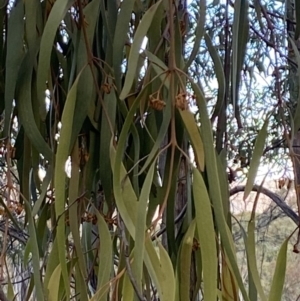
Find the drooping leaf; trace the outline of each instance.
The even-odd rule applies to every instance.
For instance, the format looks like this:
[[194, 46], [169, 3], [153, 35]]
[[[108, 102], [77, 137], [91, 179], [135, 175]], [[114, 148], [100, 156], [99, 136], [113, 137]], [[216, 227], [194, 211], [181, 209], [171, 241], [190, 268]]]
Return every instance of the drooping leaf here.
[[138, 27], [134, 37], [133, 43], [131, 46], [130, 52], [128, 60], [128, 69], [125, 80], [124, 86], [120, 95], [120, 99], [124, 99], [129, 93], [135, 77], [136, 75], [136, 69], [138, 64], [138, 60], [140, 53], [140, 49], [151, 23], [155, 21], [155, 15], [157, 10], [161, 5], [162, 1], [160, 0], [148, 9], [143, 17], [141, 22]]
[[134, 6], [135, 0], [131, 0], [127, 1], [123, 1], [121, 6], [119, 15], [117, 19], [115, 32], [113, 42], [113, 61], [114, 71], [116, 78], [117, 89], [121, 92], [121, 66], [123, 58], [123, 50], [127, 37], [128, 30], [128, 26]]
[[204, 35], [206, 44], [211, 57], [214, 63], [214, 67], [219, 86], [218, 89], [218, 93], [217, 102], [214, 110], [213, 117], [214, 117], [218, 116], [224, 101], [225, 93], [225, 85], [226, 87], [224, 71], [220, 57], [217, 51], [213, 45], [210, 36], [206, 34]]
[[74, 243], [76, 255], [78, 259], [78, 263], [76, 267], [76, 272], [81, 274], [78, 278], [78, 282], [83, 281], [82, 283], [76, 283], [81, 286], [80, 299], [84, 301], [88, 301], [88, 297], [87, 288], [84, 279], [88, 278], [87, 271], [87, 266], [83, 252], [81, 244], [79, 225], [78, 202], [82, 201], [77, 199], [79, 194], [80, 180], [80, 160], [78, 140], [77, 139], [71, 154], [71, 178], [69, 184], [69, 190], [68, 194], [69, 198], [69, 204], [68, 216], [70, 228], [72, 235]]
[[[66, 179], [65, 164], [68, 158], [69, 154], [70, 145], [71, 141], [74, 112], [76, 101], [77, 87], [81, 74], [80, 72], [77, 78], [68, 94], [65, 106], [62, 117], [62, 125], [56, 159], [56, 168], [54, 177], [55, 191], [55, 210], [57, 218], [59, 218], [57, 224], [57, 230], [56, 239], [61, 242], [66, 240], [65, 239], [65, 183]], [[64, 244], [58, 244], [58, 251], [61, 268], [67, 299], [69, 299], [69, 292], [70, 288], [69, 281], [69, 277], [67, 271], [65, 248]]]
[[197, 228], [200, 241], [203, 275], [204, 299], [208, 301], [212, 301], [216, 299], [217, 287], [217, 262], [215, 259], [217, 256], [217, 250], [213, 218], [210, 200], [207, 191], [205, 184], [201, 175], [198, 170], [194, 169], [193, 174], [193, 193], [196, 212], [196, 216]]
[[58, 300], [59, 290], [61, 274], [61, 267], [59, 264], [55, 269], [49, 281], [48, 288], [49, 294], [48, 299], [49, 301], [53, 301]]
[[200, 0], [199, 3], [199, 17], [197, 23], [195, 35], [195, 40], [193, 44], [193, 48], [191, 53], [185, 65], [184, 70], [186, 72], [190, 66], [191, 64], [195, 59], [198, 53], [201, 40], [204, 34], [205, 29], [206, 9], [206, 0]]
[[246, 241], [246, 250], [247, 254], [248, 264], [253, 281], [256, 287], [258, 293], [262, 301], [267, 301], [261, 282], [259, 274], [257, 269], [255, 245], [255, 222], [251, 219], [248, 224], [248, 237]]
[[269, 301], [278, 301], [282, 300], [282, 295], [285, 278], [286, 271], [287, 251], [288, 244], [289, 240], [289, 238], [284, 241], [284, 242], [281, 247], [277, 258], [275, 270], [271, 287], [269, 295]]
[[264, 123], [264, 124], [257, 137], [251, 161], [250, 160], [250, 165], [244, 195], [244, 200], [248, 197], [251, 191], [255, 181], [255, 179], [260, 162], [263, 152], [266, 139], [268, 132], [268, 126], [269, 118], [267, 118]]
[[186, 130], [188, 134], [192, 144], [195, 155], [196, 161], [198, 166], [201, 171], [204, 171], [205, 164], [204, 155], [204, 150], [202, 141], [200, 133], [194, 117], [192, 113], [188, 110], [179, 110], [182, 119]]
[[196, 222], [197, 221], [193, 220], [188, 229], [182, 241], [182, 243], [179, 260], [178, 264], [180, 265], [179, 267], [178, 284], [179, 288], [179, 292], [178, 297], [180, 297], [180, 300], [189, 300], [190, 294], [190, 285], [191, 261], [192, 249], [194, 241], [194, 234], [196, 226]]
[[154, 171], [156, 166], [155, 161], [150, 167], [145, 179], [141, 192], [138, 203], [137, 208], [137, 212], [136, 225], [138, 225], [136, 229], [135, 241], [134, 250], [134, 258], [133, 269], [137, 284], [137, 286], [140, 292], [142, 291], [142, 282], [143, 268], [145, 247], [146, 225], [147, 209], [151, 187], [153, 179]]
[[26, 135], [30, 140], [38, 152], [44, 156], [51, 163], [53, 159], [53, 153], [48, 144], [47, 144], [39, 130], [34, 117], [31, 99], [32, 99], [31, 83], [33, 68], [33, 62], [28, 52], [24, 59], [20, 68], [19, 77], [17, 84], [16, 94], [16, 98], [17, 106], [19, 111], [19, 115], [20, 121], [24, 128]]
[[249, 28], [248, 7], [249, 7], [248, 0], [236, 0], [234, 6], [234, 11], [235, 9], [234, 18], [232, 32], [233, 35], [232, 40], [232, 101], [234, 109], [238, 101], [238, 96], [240, 84], [240, 79], [241, 73], [243, 66], [247, 43], [248, 41]]
[[202, 91], [199, 86], [191, 81], [191, 85], [195, 93], [201, 117], [201, 131], [205, 154], [205, 160], [209, 185], [214, 188], [209, 190], [210, 196], [212, 201], [216, 222], [221, 238], [222, 244], [227, 254], [231, 267], [244, 299], [248, 301], [249, 300], [237, 263], [232, 235], [228, 227], [224, 214], [222, 196], [220, 186], [221, 188], [216, 159], [216, 153], [214, 145], [211, 124], [207, 111], [206, 102]]
[[51, 10], [44, 29], [41, 41], [39, 57], [38, 65], [37, 78], [37, 85], [38, 97], [40, 101], [40, 115], [42, 120], [45, 120], [46, 116], [45, 96], [46, 84], [48, 78], [48, 74], [50, 69], [50, 59], [54, 41], [55, 35], [60, 23], [63, 19], [68, 10], [71, 6], [73, 4], [73, 0], [56, 0]]
[[24, 57], [23, 46], [24, 22], [23, 18], [24, 12], [24, 3], [21, 1], [19, 1], [15, 8], [11, 12], [10, 16], [8, 20], [7, 31], [7, 47], [5, 75], [6, 78], [5, 83], [5, 116], [4, 127], [3, 131], [5, 136], [8, 136], [8, 133], [11, 121], [11, 116], [13, 105], [13, 101], [18, 74], [19, 69], [23, 58]]
[[28, 200], [24, 199], [24, 201], [26, 209], [26, 213], [28, 216], [29, 231], [30, 237], [30, 249], [32, 256], [32, 260], [35, 288], [37, 299], [42, 301], [45, 300], [44, 289], [44, 288], [43, 284], [41, 280], [40, 263], [40, 258], [38, 245], [36, 233], [34, 217], [32, 215], [31, 211], [32, 209]]
[[175, 294], [175, 279], [174, 272], [170, 258], [165, 248], [159, 243], [158, 245], [159, 249], [160, 257], [160, 263], [161, 271], [160, 273], [162, 277], [161, 278], [162, 294], [159, 299], [163, 301], [174, 300]]
[[[96, 212], [99, 235], [100, 237], [100, 249], [99, 262], [98, 275], [98, 279], [97, 290], [103, 290], [103, 294], [99, 300], [103, 301], [107, 300], [109, 289], [109, 282], [113, 264], [113, 259], [112, 244], [111, 235], [104, 219], [99, 213], [97, 209]], [[106, 287], [106, 292], [105, 290]]]

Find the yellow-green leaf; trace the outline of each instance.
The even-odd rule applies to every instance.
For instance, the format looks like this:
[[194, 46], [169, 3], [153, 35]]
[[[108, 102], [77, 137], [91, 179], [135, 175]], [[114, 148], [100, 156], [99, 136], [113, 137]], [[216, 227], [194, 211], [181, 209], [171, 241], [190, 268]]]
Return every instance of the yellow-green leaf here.
[[[65, 165], [69, 155], [70, 143], [72, 131], [74, 112], [76, 101], [77, 87], [80, 77], [81, 73], [80, 72], [77, 78], [69, 92], [67, 98], [62, 116], [62, 126], [59, 141], [57, 152], [54, 184], [55, 186], [55, 207], [56, 217], [59, 218], [57, 224], [57, 228], [56, 239], [60, 242], [64, 242], [66, 237], [65, 236], [65, 185], [66, 178]], [[69, 293], [70, 289], [69, 278], [67, 270], [66, 256], [65, 249], [65, 244], [59, 243], [58, 246], [59, 259], [60, 261], [62, 274], [64, 282], [67, 299], [69, 299]]]
[[194, 234], [196, 225], [196, 221], [194, 220], [193, 220], [190, 225], [183, 239], [179, 256], [179, 265], [180, 263], [178, 279], [180, 299], [178, 300], [189, 300], [190, 296], [190, 291], [191, 263], [191, 259], [192, 249], [194, 241]]
[[59, 264], [55, 269], [53, 272], [53, 274], [51, 276], [47, 287], [49, 292], [48, 300], [51, 301], [57, 301], [58, 299], [59, 290], [61, 274], [61, 265]]
[[133, 83], [136, 76], [136, 71], [138, 64], [140, 53], [140, 49], [143, 42], [145, 38], [149, 28], [154, 19], [155, 22], [155, 15], [157, 10], [160, 6], [163, 1], [159, 0], [158, 2], [153, 5], [147, 10], [142, 19], [137, 29], [133, 40], [133, 44], [131, 46], [130, 52], [128, 60], [128, 69], [125, 80], [124, 86], [120, 95], [120, 99], [124, 100], [129, 93]]
[[146, 225], [147, 209], [151, 187], [153, 179], [154, 171], [156, 166], [156, 162], [153, 162], [147, 174], [142, 188], [137, 207], [136, 230], [134, 252], [134, 256], [133, 269], [137, 285], [140, 292], [142, 291], [142, 284], [143, 266], [145, 246]]
[[216, 294], [218, 286], [217, 267], [217, 252], [216, 239], [214, 227], [213, 217], [210, 200], [207, 191], [205, 184], [202, 177], [200, 173], [197, 169], [194, 169], [193, 174], [193, 193], [196, 212], [196, 219], [201, 251], [203, 275], [204, 300], [209, 301], [216, 301]]
[[[109, 289], [109, 285], [108, 285], [110, 278], [111, 273], [113, 266], [112, 243], [111, 236], [107, 224], [104, 219], [100, 214], [98, 210], [95, 210], [97, 218], [98, 232], [99, 232], [100, 240], [99, 262], [98, 275], [98, 279], [97, 290], [103, 290], [103, 294], [99, 300], [99, 301], [103, 301], [107, 300], [107, 296]], [[107, 289], [105, 292], [105, 288]]]
[[289, 238], [284, 241], [281, 247], [277, 258], [275, 270], [269, 296], [269, 301], [281, 301], [282, 299], [282, 295], [285, 277], [286, 269], [287, 254], [287, 250]]
[[186, 130], [188, 134], [192, 144], [197, 164], [201, 171], [204, 171], [204, 167], [205, 163], [204, 158], [204, 151], [203, 144], [198, 127], [195, 120], [194, 115], [188, 110], [179, 110], [182, 119]]
[[246, 243], [246, 248], [248, 264], [253, 281], [256, 287], [258, 293], [262, 301], [267, 301], [263, 288], [261, 284], [260, 277], [257, 268], [256, 258], [255, 245], [255, 224], [254, 220], [250, 220], [248, 224], [248, 237]]
[[247, 177], [247, 181], [244, 194], [244, 200], [247, 198], [252, 190], [257, 172], [260, 162], [261, 157], [263, 153], [265, 143], [268, 132], [268, 123], [269, 119], [268, 117], [265, 121], [263, 126], [258, 135], [256, 140], [254, 149], [250, 164], [248, 175]]
[[73, 0], [59, 0], [55, 1], [48, 18], [45, 26], [41, 41], [38, 66], [37, 83], [38, 97], [40, 101], [40, 115], [43, 121], [46, 117], [45, 94], [46, 86], [46, 82], [48, 78], [48, 74], [50, 67], [50, 61], [51, 53], [53, 48], [53, 44], [56, 32], [59, 25], [66, 13], [73, 3]]
[[160, 260], [161, 274], [163, 274], [161, 278], [162, 294], [160, 297], [160, 301], [167, 301], [174, 300], [175, 296], [175, 279], [173, 267], [169, 256], [165, 248], [159, 243], [158, 246], [159, 246]]

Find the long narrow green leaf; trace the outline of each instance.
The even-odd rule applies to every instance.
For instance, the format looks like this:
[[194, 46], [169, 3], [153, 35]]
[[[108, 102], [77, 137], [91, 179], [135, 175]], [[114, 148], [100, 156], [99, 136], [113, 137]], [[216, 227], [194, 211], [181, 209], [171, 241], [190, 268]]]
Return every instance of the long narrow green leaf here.
[[[110, 144], [112, 137], [113, 133], [111, 133], [110, 128], [110, 123], [113, 127], [115, 124], [117, 105], [117, 98], [115, 92], [111, 90], [109, 94], [105, 94], [104, 99], [104, 104], [106, 111], [102, 110], [101, 124], [100, 143], [100, 154], [99, 158], [100, 162], [99, 163], [100, 169], [99, 169], [101, 181], [104, 190], [106, 201], [110, 204], [113, 202], [112, 197], [112, 175], [110, 161], [108, 160], [103, 160], [103, 158], [109, 158], [110, 148]], [[111, 82], [108, 83], [112, 84]]]
[[24, 1], [19, 1], [15, 8], [12, 9], [10, 16], [8, 20], [7, 29], [7, 52], [6, 56], [5, 81], [5, 112], [4, 127], [3, 131], [5, 136], [8, 136], [8, 133], [11, 121], [11, 116], [13, 104], [13, 101], [18, 74], [18, 73], [22, 60], [24, 56], [23, 47], [24, 23], [23, 17], [24, 15]]
[[61, 274], [61, 265], [59, 264], [55, 269], [53, 272], [49, 281], [48, 287], [49, 293], [48, 300], [51, 301], [57, 301], [58, 299], [60, 282]]
[[219, 55], [217, 51], [213, 45], [210, 36], [207, 34], [205, 34], [205, 41], [209, 52], [214, 64], [215, 73], [216, 75], [219, 87], [218, 88], [218, 93], [217, 102], [214, 111], [213, 116], [218, 116], [219, 113], [224, 101], [225, 93], [225, 88], [226, 84], [225, 80], [224, 69]]
[[209, 185], [211, 188], [209, 191], [213, 206], [217, 226], [220, 233], [222, 243], [229, 259], [231, 268], [239, 286], [242, 294], [245, 301], [249, 301], [249, 299], [237, 264], [235, 255], [233, 238], [227, 224], [224, 214], [223, 204], [216, 158], [216, 153], [213, 140], [211, 124], [207, 111], [206, 102], [203, 94], [198, 85], [191, 80], [192, 89], [195, 93], [200, 112], [201, 120], [201, 131], [205, 154], [205, 159], [207, 171]]
[[289, 238], [284, 241], [281, 247], [277, 258], [275, 270], [269, 296], [269, 301], [281, 301], [282, 299], [282, 295], [285, 277], [286, 269], [287, 254], [287, 250]]
[[145, 246], [146, 225], [147, 209], [151, 187], [153, 179], [154, 172], [156, 165], [155, 161], [151, 166], [146, 176], [141, 192], [139, 200], [137, 207], [137, 214], [136, 225], [139, 225], [136, 229], [135, 241], [134, 250], [134, 256], [133, 269], [135, 276], [136, 281], [140, 292], [142, 291], [142, 284], [143, 266]]
[[257, 137], [252, 157], [250, 162], [249, 173], [248, 171], [247, 181], [244, 194], [244, 200], [247, 198], [252, 190], [257, 172], [263, 152], [266, 139], [266, 138], [268, 134], [268, 126], [269, 118], [267, 118], [264, 123], [264, 124]]
[[[58, 241], [63, 242], [66, 240], [65, 233], [65, 218], [64, 214], [65, 208], [65, 183], [66, 179], [65, 164], [68, 158], [71, 140], [71, 136], [73, 129], [73, 118], [76, 101], [77, 87], [81, 74], [80, 72], [77, 78], [68, 94], [65, 106], [62, 117], [62, 125], [58, 147], [57, 152], [56, 161], [55, 178], [54, 182], [55, 188], [55, 207], [56, 217], [59, 218], [57, 225], [57, 235], [56, 237]], [[58, 246], [58, 250], [62, 273], [67, 299], [69, 301], [69, 293], [70, 289], [69, 278], [67, 270], [66, 258], [65, 251], [65, 244], [60, 243]]]
[[128, 0], [122, 2], [120, 12], [117, 19], [114, 37], [113, 44], [113, 64], [116, 81], [117, 88], [120, 93], [121, 90], [121, 67], [122, 61], [124, 56], [123, 51], [125, 43], [128, 38], [129, 23], [134, 6], [135, 0]]
[[213, 215], [210, 201], [205, 184], [202, 177], [200, 173], [197, 169], [194, 169], [193, 174], [193, 191], [194, 201], [196, 212], [196, 218], [198, 233], [200, 241], [202, 262], [203, 274], [204, 300], [208, 301], [212, 301], [216, 300], [216, 294], [218, 286], [217, 279], [217, 255], [216, 236], [214, 228]]
[[45, 26], [41, 41], [39, 57], [37, 77], [37, 84], [38, 98], [40, 101], [40, 115], [42, 120], [45, 120], [46, 116], [45, 96], [46, 84], [50, 67], [50, 59], [54, 40], [57, 29], [60, 23], [63, 19], [68, 10], [74, 2], [73, 0], [58, 0], [55, 1]]
[[194, 239], [194, 234], [196, 226], [196, 222], [197, 221], [193, 220], [190, 225], [182, 241], [181, 249], [179, 257], [179, 262], [180, 266], [178, 278], [179, 293], [180, 299], [178, 300], [189, 300], [190, 298], [190, 291], [191, 285], [190, 281], [191, 273], [191, 258], [192, 250]]
[[251, 219], [248, 224], [248, 237], [246, 243], [246, 248], [248, 264], [252, 277], [254, 283], [256, 287], [258, 293], [262, 301], [267, 301], [264, 291], [262, 287], [259, 274], [257, 268], [256, 258], [255, 245], [255, 222]]
[[134, 290], [131, 282], [130, 281], [128, 274], [126, 272], [125, 277], [123, 283], [122, 298], [123, 296], [124, 301], [130, 301], [134, 300]]
[[[114, 185], [114, 191], [117, 207], [123, 220], [126, 227], [130, 234], [134, 239], [135, 235], [135, 226], [137, 210], [137, 198], [135, 194], [130, 181], [126, 175], [124, 167], [120, 160], [120, 165], [116, 164], [118, 157], [113, 146], [111, 146], [111, 163], [113, 167]], [[145, 244], [145, 248], [146, 250], [144, 260], [149, 273], [153, 280], [162, 301], [169, 301], [163, 297], [165, 295], [164, 291], [168, 288], [162, 286], [163, 280], [169, 276], [165, 274], [167, 271], [161, 269], [160, 261], [157, 255], [157, 253], [149, 237], [146, 237]]]
[[156, 65], [162, 69], [156, 73], [160, 74], [162, 71], [166, 71], [168, 68], [164, 62], [155, 55], [149, 51], [147, 50], [144, 51], [148, 58], [150, 62]]
[[169, 256], [167, 251], [166, 250], [161, 244], [162, 243], [158, 243], [160, 258], [160, 266], [161, 270], [160, 274], [162, 274], [161, 280], [161, 284], [163, 292], [159, 299], [162, 301], [167, 301], [174, 300], [175, 296], [175, 277], [173, 267]]
[[32, 261], [34, 276], [35, 287], [37, 299], [42, 301], [45, 300], [43, 283], [42, 283], [41, 279], [40, 262], [40, 258], [38, 245], [34, 218], [32, 215], [31, 211], [32, 209], [29, 204], [28, 200], [24, 199], [24, 203], [26, 208], [26, 213], [28, 217], [29, 230], [30, 238], [30, 250], [32, 254]]
[[138, 61], [140, 54], [140, 49], [143, 42], [146, 36], [148, 30], [154, 18], [155, 21], [155, 15], [157, 10], [161, 5], [162, 1], [160, 0], [148, 9], [143, 17], [141, 22], [137, 28], [131, 48], [128, 60], [128, 69], [125, 80], [124, 86], [120, 95], [120, 99], [123, 100], [129, 93], [136, 75], [136, 70], [138, 65]]
[[[100, 6], [101, 14], [104, 21], [105, 31], [106, 31], [109, 43], [113, 48], [111, 49], [115, 49], [113, 45], [113, 41], [115, 35], [120, 37], [122, 35], [116, 35], [115, 31], [117, 25], [116, 25], [119, 20], [117, 3], [113, 1], [109, 1], [105, 3], [101, 0]], [[125, 4], [126, 3], [122, 3], [122, 5]], [[105, 7], [107, 4], [107, 10], [106, 7]], [[128, 25], [128, 23], [124, 25]], [[123, 25], [122, 28], [124, 28]]]
[[199, 15], [196, 28], [195, 36], [195, 40], [193, 43], [193, 48], [188, 60], [185, 65], [184, 70], [186, 72], [196, 57], [199, 51], [200, 47], [200, 43], [205, 31], [206, 8], [206, 0], [200, 0], [198, 3], [199, 9], [198, 14], [199, 12]]
[[[91, 103], [97, 98], [96, 94], [95, 83], [97, 86], [97, 82], [94, 81], [94, 75], [97, 80], [97, 70], [89, 60], [91, 53], [88, 53], [88, 48], [92, 48], [93, 38], [97, 21], [97, 17], [99, 16], [99, 11], [100, 1], [95, 0], [88, 3], [83, 12], [84, 13], [85, 21], [88, 25], [85, 30], [87, 41], [85, 40], [85, 36], [83, 33], [79, 34], [78, 43], [75, 50], [76, 54], [75, 58], [77, 58], [76, 64], [74, 63], [77, 69], [77, 75], [82, 71], [82, 75], [80, 77], [77, 89], [76, 105], [74, 113], [73, 122], [73, 129], [71, 137], [71, 141], [70, 145], [72, 146], [80, 131], [83, 123], [88, 113]], [[88, 65], [88, 68], [85, 67]], [[71, 75], [71, 79], [73, 78]]]
[[53, 176], [53, 169], [50, 165], [46, 171], [46, 175], [43, 181], [40, 194], [38, 199], [35, 203], [32, 210], [32, 215], [35, 216], [38, 212], [40, 209], [42, 204], [43, 204], [48, 188]]
[[[249, 288], [248, 286], [249, 296], [250, 300], [257, 301], [257, 289], [255, 284], [253, 280], [252, 273], [250, 270], [249, 261], [247, 256], [248, 263], [247, 261], [248, 269], [248, 276]], [[248, 239], [247, 234], [242, 224], [236, 219], [235, 219], [240, 228], [245, 246], [246, 246], [246, 252], [247, 250], [247, 241]], [[255, 253], [255, 250], [254, 251]]]
[[16, 97], [20, 120], [24, 128], [26, 135], [30, 140], [38, 152], [42, 154], [50, 163], [53, 159], [53, 152], [45, 141], [38, 128], [34, 117], [31, 99], [32, 99], [31, 88], [32, 77], [33, 67], [33, 63], [31, 59], [29, 54], [27, 54], [20, 68], [19, 78], [17, 85]]
[[35, 0], [36, 1], [28, 1], [24, 2], [25, 6], [25, 14], [26, 16], [25, 21], [25, 25], [26, 39], [29, 50], [32, 54], [33, 55], [35, 54], [37, 47], [37, 23], [37, 13], [38, 7], [40, 4], [40, 2]]
[[[97, 218], [97, 222], [100, 239], [100, 252], [99, 257], [98, 278], [97, 289], [99, 290], [103, 289], [103, 294], [99, 301], [103, 301], [107, 300], [109, 289], [109, 285], [107, 285], [109, 282], [112, 269], [113, 265], [113, 258], [112, 241], [110, 233], [106, 223], [103, 217], [99, 214], [98, 210], [95, 210]], [[105, 287], [107, 288], [107, 292], [104, 291]]]
[[246, 49], [248, 38], [249, 29], [248, 6], [249, 8], [248, 0], [236, 0], [234, 6], [234, 18], [232, 32], [232, 93], [232, 99], [234, 109], [238, 100], [238, 94], [240, 82], [240, 74], [242, 70]]
[[196, 161], [198, 166], [201, 171], [204, 171], [205, 163], [204, 154], [204, 150], [202, 141], [199, 130], [196, 123], [194, 116], [189, 110], [179, 110], [179, 112], [183, 121], [186, 130], [188, 134], [192, 144], [194, 153], [195, 153]]
[[85, 281], [88, 277], [87, 272], [87, 268], [84, 256], [82, 249], [81, 244], [79, 229], [79, 225], [80, 223], [78, 215], [78, 203], [77, 201], [80, 184], [80, 160], [78, 140], [77, 139], [71, 154], [71, 178], [69, 184], [69, 211], [69, 220], [70, 228], [72, 235], [74, 243], [76, 253], [78, 260], [78, 265], [74, 268], [76, 269], [76, 273], [80, 273], [82, 277], [78, 277], [78, 281], [84, 281], [81, 283], [76, 283], [76, 287], [78, 285], [83, 288], [80, 293], [80, 300], [87, 301], [88, 299], [87, 287]]

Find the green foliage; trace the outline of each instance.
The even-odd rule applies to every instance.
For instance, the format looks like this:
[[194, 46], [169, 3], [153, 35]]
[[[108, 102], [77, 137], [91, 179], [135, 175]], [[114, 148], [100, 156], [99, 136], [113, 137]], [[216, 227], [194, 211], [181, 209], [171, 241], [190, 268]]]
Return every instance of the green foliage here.
[[[243, 230], [248, 263], [247, 275], [254, 284], [250, 290], [241, 273], [241, 263], [236, 253], [229, 201], [229, 185], [226, 171], [233, 153], [227, 135], [236, 129], [229, 124], [234, 117], [240, 125], [244, 86], [241, 75], [250, 56], [257, 55], [251, 50], [247, 52], [252, 37], [249, 2], [245, 0], [236, 1], [232, 11], [227, 3], [226, 13], [221, 13], [225, 4], [201, 0], [198, 6], [194, 3], [187, 10], [187, 2], [177, 3], [173, 1], [113, 1], [16, 1], [0, 6], [0, 17], [3, 35], [0, 51], [0, 72], [1, 112], [4, 116], [4, 127], [1, 131], [3, 162], [5, 169], [3, 194], [6, 198], [2, 218], [7, 227], [4, 231], [1, 271], [7, 273], [8, 285], [5, 291], [9, 300], [19, 297], [23, 300], [162, 300], [256, 300], [258, 294], [262, 300], [280, 300], [285, 277], [288, 236], [284, 240], [278, 255], [272, 283], [268, 295], [259, 276], [255, 255], [254, 220], [250, 220], [248, 230]], [[249, 145], [249, 170], [245, 196], [251, 192], [266, 142], [275, 136], [268, 136], [271, 107], [257, 103], [265, 112], [254, 124], [254, 139]], [[28, 291], [19, 292], [9, 276], [14, 263], [5, 266], [9, 253], [5, 250], [10, 243], [19, 247], [24, 241], [12, 242], [11, 228], [30, 235], [19, 258], [23, 259], [22, 272], [33, 271], [33, 276], [22, 282], [22, 290], [30, 282]], [[223, 52], [216, 45], [216, 37], [221, 29], [214, 24], [208, 26], [213, 11], [219, 20], [225, 17], [228, 27], [224, 31], [228, 46]], [[215, 79], [218, 85], [213, 107], [207, 102], [209, 82]], [[195, 76], [195, 64], [201, 65], [207, 59], [210, 70], [202, 69], [203, 80]], [[245, 139], [238, 139], [238, 155], [242, 157]], [[192, 13], [197, 10], [196, 19], [190, 29], [188, 15]], [[189, 56], [187, 51], [191, 35], [196, 42]], [[208, 48], [202, 56], [199, 46]]]

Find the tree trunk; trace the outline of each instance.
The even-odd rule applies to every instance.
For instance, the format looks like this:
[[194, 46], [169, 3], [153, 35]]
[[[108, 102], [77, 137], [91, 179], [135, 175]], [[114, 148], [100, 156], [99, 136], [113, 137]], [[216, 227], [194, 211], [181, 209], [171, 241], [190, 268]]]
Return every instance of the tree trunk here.
[[[299, 66], [297, 66], [296, 61], [296, 56], [294, 51], [288, 51], [290, 60], [289, 65], [289, 74], [288, 79], [290, 99], [290, 107], [292, 108], [292, 112], [295, 118], [295, 108], [297, 107], [299, 96], [299, 79], [298, 70]], [[298, 208], [298, 215], [300, 212], [300, 128], [294, 128], [294, 136], [291, 142], [292, 144], [292, 148], [291, 158], [293, 163], [294, 179], [295, 188], [297, 200]], [[287, 31], [288, 35], [294, 42], [298, 49], [300, 49], [300, 42], [299, 37], [296, 41], [295, 36], [295, 0], [287, 0], [286, 4], [287, 24]], [[289, 41], [289, 49], [293, 49], [291, 44]]]

